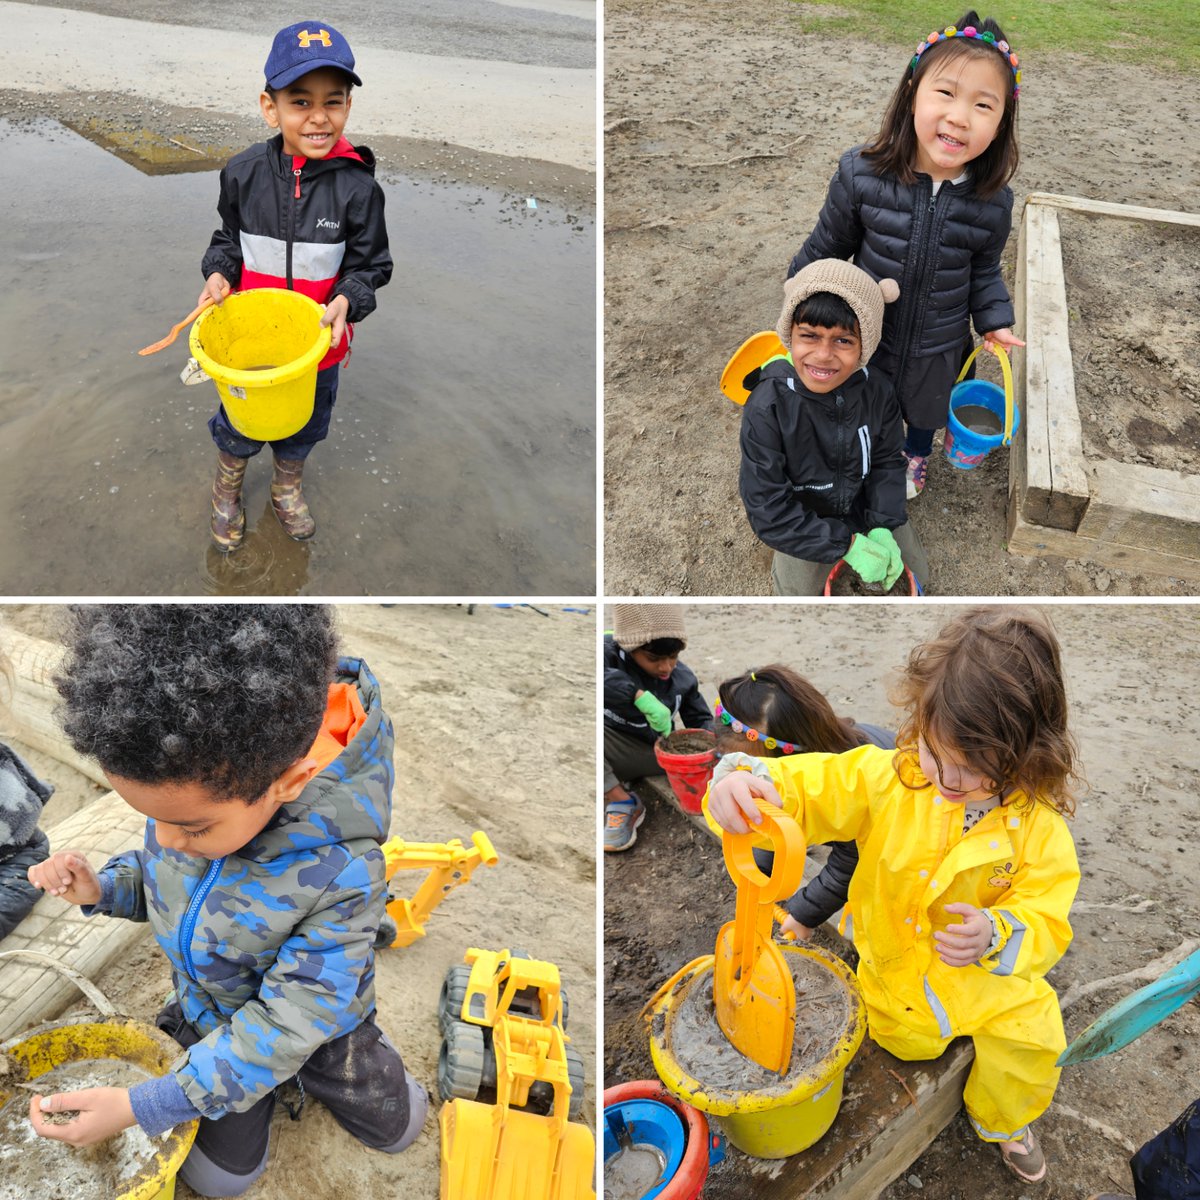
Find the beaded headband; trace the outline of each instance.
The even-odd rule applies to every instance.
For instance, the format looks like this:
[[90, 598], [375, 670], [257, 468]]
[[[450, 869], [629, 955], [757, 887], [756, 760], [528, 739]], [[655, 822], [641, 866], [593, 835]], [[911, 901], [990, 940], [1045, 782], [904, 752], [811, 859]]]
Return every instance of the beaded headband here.
[[959, 37], [974, 38], [994, 47], [1005, 57], [1014, 74], [1014, 82], [1013, 95], [1015, 100], [1019, 93], [1022, 75], [1017, 54], [1012, 51], [1006, 40], [998, 39], [992, 32], [981, 32], [971, 25], [960, 30], [948, 25], [944, 31], [932, 31], [918, 47], [910, 66], [915, 69], [923, 52], [933, 45], [950, 38]]
[[792, 743], [784, 741], [765, 735], [734, 718], [723, 706], [718, 700], [714, 707], [714, 714], [726, 725], [731, 727], [734, 732], [743, 734], [752, 742], [761, 740], [765, 747], [772, 750], [779, 748], [785, 755], [797, 752], [799, 747]]

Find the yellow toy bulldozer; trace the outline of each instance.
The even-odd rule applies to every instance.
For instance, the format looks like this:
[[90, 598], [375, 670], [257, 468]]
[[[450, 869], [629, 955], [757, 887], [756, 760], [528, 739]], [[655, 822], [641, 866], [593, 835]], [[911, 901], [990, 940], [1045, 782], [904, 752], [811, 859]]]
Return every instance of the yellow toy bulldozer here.
[[565, 1038], [567, 1007], [556, 965], [513, 952], [473, 949], [446, 976], [437, 1008], [443, 1037], [438, 1069], [439, 1090], [445, 1102], [441, 1111], [441, 1200], [594, 1200], [595, 1143], [589, 1127], [569, 1121], [583, 1108], [584, 1060]]

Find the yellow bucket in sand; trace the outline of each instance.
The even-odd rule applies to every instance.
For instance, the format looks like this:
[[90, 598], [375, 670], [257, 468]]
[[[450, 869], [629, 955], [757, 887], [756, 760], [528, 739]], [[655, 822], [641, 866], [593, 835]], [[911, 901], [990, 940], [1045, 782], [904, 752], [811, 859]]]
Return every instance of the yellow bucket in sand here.
[[713, 971], [713, 956], [705, 956], [690, 963], [666, 983], [654, 999], [650, 1049], [655, 1068], [666, 1087], [686, 1103], [712, 1116], [732, 1144], [753, 1157], [772, 1159], [788, 1157], [810, 1147], [829, 1130], [840, 1106], [845, 1071], [859, 1047], [866, 1029], [866, 1012], [854, 975], [843, 961], [818, 949], [781, 944], [783, 955], [804, 955], [815, 961], [828, 974], [830, 985], [846, 993], [849, 1017], [834, 1047], [820, 1060], [798, 1075], [784, 1094], [711, 1087], [690, 1075], [674, 1052], [674, 1016], [687, 993]]
[[301, 430], [313, 414], [318, 364], [330, 348], [331, 329], [320, 325], [323, 307], [301, 293], [284, 289], [262, 288], [229, 295], [222, 304], [208, 307], [192, 325], [189, 337], [191, 353], [214, 381], [231, 425], [246, 437], [262, 441], [282, 440]]
[[[142, 1068], [153, 1075], [163, 1075], [180, 1055], [180, 1046], [152, 1025], [114, 1015], [102, 1021], [56, 1022], [37, 1027], [0, 1046], [0, 1055], [7, 1064], [7, 1073], [0, 1077], [0, 1108], [4, 1106], [19, 1093], [30, 1094], [21, 1084], [32, 1083], [50, 1070], [70, 1063], [96, 1059], [116, 1059]], [[154, 1156], [131, 1177], [115, 1200], [172, 1200], [175, 1193], [175, 1176], [191, 1148], [198, 1126], [197, 1120], [174, 1128], [156, 1147]]]
[[[0, 1109], [19, 1095], [32, 1096], [27, 1086], [57, 1067], [98, 1059], [109, 1059], [131, 1064], [155, 1076], [165, 1075], [181, 1054], [181, 1046], [153, 1025], [115, 1014], [112, 1005], [92, 982], [72, 968], [38, 951], [17, 950], [0, 952], [0, 959], [20, 958], [40, 963], [74, 982], [103, 1015], [100, 1019], [88, 1016], [47, 1023], [29, 1029], [0, 1045]], [[176, 1175], [191, 1149], [200, 1123], [196, 1120], [177, 1126], [154, 1144], [154, 1154], [130, 1177], [122, 1181], [124, 1188], [113, 1200], [174, 1200]]]

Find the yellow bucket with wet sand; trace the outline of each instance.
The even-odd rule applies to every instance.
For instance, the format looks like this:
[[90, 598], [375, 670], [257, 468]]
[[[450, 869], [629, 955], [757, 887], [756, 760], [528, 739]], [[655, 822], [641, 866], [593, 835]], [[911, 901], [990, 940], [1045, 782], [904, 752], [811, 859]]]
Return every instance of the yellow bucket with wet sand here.
[[320, 325], [323, 307], [301, 293], [284, 289], [262, 288], [229, 295], [221, 305], [211, 305], [193, 323], [189, 337], [191, 353], [214, 382], [230, 423], [242, 435], [262, 442], [285, 439], [303, 428], [313, 414], [318, 364], [330, 348], [331, 330]]
[[[0, 1045], [0, 1109], [17, 1096], [31, 1096], [28, 1086], [55, 1068], [101, 1058], [131, 1064], [156, 1077], [166, 1074], [181, 1054], [181, 1047], [165, 1033], [144, 1022], [115, 1014], [111, 1005], [95, 985], [72, 968], [38, 952], [23, 950], [0, 952], [0, 959], [20, 958], [37, 961], [75, 982], [103, 1015], [99, 1018], [87, 1016], [47, 1023], [29, 1029]], [[154, 1140], [154, 1153], [132, 1176], [122, 1181], [124, 1189], [113, 1200], [174, 1200], [176, 1175], [192, 1147], [200, 1123], [196, 1120], [175, 1127], [162, 1138]]]
[[848, 1003], [848, 1019], [835, 1045], [823, 1058], [799, 1074], [783, 1094], [712, 1087], [691, 1076], [679, 1061], [674, 1048], [674, 1017], [687, 993], [713, 973], [713, 956], [695, 959], [666, 983], [654, 999], [650, 1049], [655, 1068], [666, 1087], [683, 1101], [712, 1116], [732, 1144], [753, 1157], [772, 1159], [788, 1157], [812, 1146], [829, 1130], [840, 1106], [845, 1071], [860, 1045], [866, 1030], [866, 1010], [853, 974], [843, 961], [819, 949], [790, 945], [779, 945], [784, 955], [803, 955], [815, 961], [828, 974], [830, 984], [844, 992]]
[[[180, 1055], [180, 1046], [156, 1028], [139, 1021], [115, 1016], [100, 1021], [60, 1022], [39, 1026], [0, 1046], [0, 1054], [8, 1065], [8, 1072], [0, 1077], [0, 1108], [20, 1093], [29, 1093], [21, 1084], [32, 1083], [52, 1069], [71, 1063], [97, 1059], [114, 1059], [137, 1066], [154, 1075], [163, 1075]], [[155, 1155], [132, 1176], [115, 1200], [172, 1200], [175, 1193], [175, 1176], [191, 1148], [198, 1126], [197, 1120], [174, 1128], [162, 1142], [155, 1141]]]

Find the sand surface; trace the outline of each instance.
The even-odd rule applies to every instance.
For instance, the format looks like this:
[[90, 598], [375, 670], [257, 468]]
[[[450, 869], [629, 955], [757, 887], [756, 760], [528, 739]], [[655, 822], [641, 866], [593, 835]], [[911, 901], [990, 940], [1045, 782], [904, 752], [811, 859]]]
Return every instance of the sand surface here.
[[[717, 388], [723, 366], [744, 338], [777, 323], [785, 268], [813, 227], [840, 154], [872, 136], [913, 46], [877, 45], [856, 26], [845, 39], [801, 35], [794, 0], [754, 0], [727, 6], [692, 0], [609, 0], [605, 7], [605, 427], [606, 595], [770, 595], [770, 556], [749, 528], [737, 490], [739, 411]], [[1014, 230], [1002, 263], [1011, 290], [1024, 197], [1039, 190], [1194, 213], [1200, 196], [1200, 134], [1187, 115], [1200, 107], [1200, 77], [1061, 53], [1022, 53], [1021, 163], [1014, 181]], [[1014, 557], [1005, 551], [1008, 455], [996, 451], [973, 471], [955, 471], [942, 457], [938, 440], [927, 490], [909, 509], [931, 564], [930, 591], [942, 595], [1171, 595], [1200, 593], [1200, 584], [1099, 568], [1081, 561]], [[1155, 289], [1171, 253], [1164, 249], [1158, 258], [1120, 264], [1133, 328], [1151, 314], [1156, 354], [1175, 356], [1194, 325]], [[1102, 248], [1120, 237], [1125, 221], [1092, 221], [1089, 242]], [[1164, 423], [1194, 446], [1197, 428], [1174, 416]], [[1127, 360], [1116, 365], [1134, 385], [1155, 391]], [[1165, 385], [1175, 388], [1178, 365], [1165, 364]], [[1072, 344], [1078, 364], [1087, 351]]]
[[[1122, 976], [1166, 955], [1200, 946], [1200, 906], [1192, 880], [1200, 795], [1200, 707], [1195, 684], [1200, 666], [1200, 613], [1194, 606], [1046, 605], [1061, 637], [1072, 719], [1090, 789], [1082, 793], [1072, 826], [1083, 877], [1072, 915], [1074, 943], [1049, 976], [1064, 1006], [1067, 1037], [1074, 1038], [1105, 1010], [1146, 982]], [[1128, 1152], [1169, 1123], [1197, 1094], [1200, 1075], [1200, 1005], [1192, 1001], [1123, 1051], [1064, 1071], [1053, 1106], [1036, 1124], [1049, 1161], [1050, 1182], [1036, 1190], [1020, 1186], [1003, 1171], [997, 1151], [977, 1140], [961, 1112], [883, 1194], [884, 1200], [989, 1200], [999, 1197], [1080, 1200], [1094, 1191], [1130, 1191]], [[645, 1027], [636, 1014], [659, 985], [694, 956], [712, 953], [717, 930], [734, 912], [734, 890], [716, 841], [669, 805], [653, 803], [632, 850], [605, 858], [605, 1082], [654, 1077]], [[898, 716], [886, 700], [885, 682], [913, 645], [931, 634], [958, 606], [843, 603], [800, 606], [690, 605], [686, 617], [690, 640], [683, 659], [695, 670], [710, 706], [721, 681], [773, 660], [796, 667], [824, 692], [838, 713], [894, 729]], [[708, 1179], [705, 1200], [773, 1199], [771, 1165], [734, 1152]]]
[[[363, 656], [377, 676], [397, 732], [393, 835], [415, 842], [442, 842], [483, 829], [495, 844], [500, 861], [446, 898], [427, 924], [427, 936], [406, 948], [381, 951], [375, 972], [379, 1021], [416, 1077], [435, 1093], [439, 1045], [436, 1006], [443, 976], [469, 946], [514, 947], [558, 964], [570, 1001], [569, 1035], [585, 1060], [588, 1081], [582, 1120], [594, 1127], [596, 1106], [595, 730], [595, 617], [541, 605], [548, 617], [530, 609], [454, 606], [340, 606], [339, 614], [344, 651]], [[273, 1126], [271, 1165], [246, 1200], [294, 1200], [302, 1180], [304, 1200], [333, 1200], [348, 1196], [438, 1196], [438, 1138], [435, 1106], [416, 1144], [396, 1158], [367, 1150], [345, 1133], [319, 1104], [310, 1102], [297, 1123], [279, 1106]], [[166, 961], [149, 934], [129, 956], [96, 980], [120, 1012], [151, 1020], [171, 987]], [[44, 637], [53, 632], [53, 609], [13, 606], [2, 617], [20, 629]], [[52, 805], [95, 792], [63, 765], [38, 761], [59, 792]], [[426, 872], [409, 870], [392, 877], [395, 895], [412, 896]], [[177, 1200], [194, 1200], [194, 1192], [180, 1185]]]

